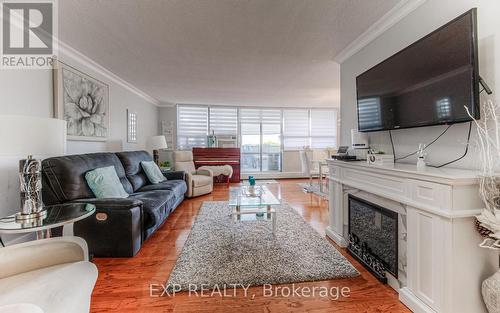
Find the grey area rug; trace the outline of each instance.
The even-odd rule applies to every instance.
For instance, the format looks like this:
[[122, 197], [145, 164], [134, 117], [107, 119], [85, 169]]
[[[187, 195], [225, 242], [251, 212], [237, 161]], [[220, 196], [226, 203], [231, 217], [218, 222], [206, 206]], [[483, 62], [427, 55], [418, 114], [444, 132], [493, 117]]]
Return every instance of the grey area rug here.
[[169, 286], [181, 286], [182, 290], [188, 290], [189, 284], [197, 286], [212, 287], [232, 284], [249, 285], [277, 284], [308, 281], [326, 280], [359, 276], [359, 272], [324, 238], [308, 225], [298, 213], [288, 205], [276, 206], [277, 214], [276, 233], [273, 237], [271, 221], [256, 220], [233, 221], [230, 208], [226, 202], [204, 202], [182, 251], [167, 282]]
[[306, 190], [309, 190], [313, 193], [317, 195], [326, 199], [328, 199], [328, 196], [327, 191], [328, 187], [325, 185], [323, 187], [324, 192], [321, 192], [319, 186], [319, 184], [313, 182], [311, 186], [310, 185], [309, 183], [298, 183], [298, 185], [302, 188]]

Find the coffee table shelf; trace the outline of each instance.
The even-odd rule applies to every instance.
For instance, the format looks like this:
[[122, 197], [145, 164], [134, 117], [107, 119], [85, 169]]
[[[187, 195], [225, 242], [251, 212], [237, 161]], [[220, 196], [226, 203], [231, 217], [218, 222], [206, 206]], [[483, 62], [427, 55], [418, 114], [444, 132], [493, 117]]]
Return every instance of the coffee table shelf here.
[[276, 209], [271, 206], [276, 205], [280, 205], [281, 201], [274, 196], [265, 185], [259, 185], [254, 187], [254, 192], [251, 192], [251, 186], [230, 187], [230, 193], [229, 206], [233, 209], [232, 214], [235, 221], [243, 221], [245, 216], [252, 215], [256, 217], [255, 220], [261, 220], [261, 217], [265, 217], [265, 220], [272, 220], [272, 228], [273, 234], [275, 234], [276, 226]]

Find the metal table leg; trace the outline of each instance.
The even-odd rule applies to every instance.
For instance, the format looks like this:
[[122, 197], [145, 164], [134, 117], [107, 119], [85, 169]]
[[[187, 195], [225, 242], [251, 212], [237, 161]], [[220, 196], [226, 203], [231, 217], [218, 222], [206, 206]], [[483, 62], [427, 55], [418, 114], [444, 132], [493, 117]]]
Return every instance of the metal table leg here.
[[51, 236], [51, 230], [49, 229], [44, 229], [46, 230], [41, 230], [36, 232], [36, 238], [37, 240], [50, 238]]
[[322, 194], [323, 192], [323, 181], [322, 170], [322, 166], [321, 162], [318, 162], [319, 172], [319, 190]]
[[273, 234], [275, 237], [276, 233], [276, 215], [277, 217], [276, 211], [272, 213], [272, 228]]

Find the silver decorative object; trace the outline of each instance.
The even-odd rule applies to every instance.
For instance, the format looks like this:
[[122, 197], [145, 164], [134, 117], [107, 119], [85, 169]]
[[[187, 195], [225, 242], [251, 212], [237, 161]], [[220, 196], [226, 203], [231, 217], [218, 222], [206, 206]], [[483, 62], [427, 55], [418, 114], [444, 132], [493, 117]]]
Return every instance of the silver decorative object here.
[[35, 159], [30, 155], [27, 158], [19, 161], [20, 194], [21, 206], [21, 212], [16, 214], [16, 219], [21, 221], [42, 218], [46, 216], [46, 212], [43, 207], [42, 196], [41, 192], [42, 188], [41, 177], [41, 160]]
[[495, 274], [483, 281], [482, 286], [482, 294], [484, 301], [489, 313], [500, 313], [500, 270], [495, 273]]

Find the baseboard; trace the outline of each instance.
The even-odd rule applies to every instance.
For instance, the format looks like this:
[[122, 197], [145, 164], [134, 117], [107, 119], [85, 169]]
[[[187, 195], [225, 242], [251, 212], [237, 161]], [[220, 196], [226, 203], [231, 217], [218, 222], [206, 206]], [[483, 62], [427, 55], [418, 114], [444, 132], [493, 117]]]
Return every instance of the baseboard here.
[[436, 312], [423, 302], [415, 296], [411, 290], [406, 287], [402, 287], [404, 288], [399, 289], [399, 300], [411, 310], [412, 312], [417, 313], [436, 313]]
[[327, 227], [325, 231], [327, 236], [331, 239], [338, 245], [342, 247], [347, 247], [347, 242], [344, 237], [341, 236], [334, 231], [329, 227]]
[[[248, 179], [248, 176], [254, 176], [254, 178], [259, 179], [283, 179], [304, 178], [309, 178], [309, 176], [304, 174], [300, 172], [268, 172], [266, 173], [242, 173], [241, 175], [241, 179]], [[317, 178], [318, 174], [314, 174], [312, 178]]]

